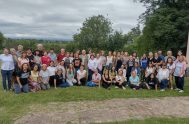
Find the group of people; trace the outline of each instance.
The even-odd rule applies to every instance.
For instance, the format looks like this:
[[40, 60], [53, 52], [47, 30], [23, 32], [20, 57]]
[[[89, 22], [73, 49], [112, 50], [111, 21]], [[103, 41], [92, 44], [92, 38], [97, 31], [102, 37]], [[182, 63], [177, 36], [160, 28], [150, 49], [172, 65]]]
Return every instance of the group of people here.
[[23, 45], [18, 45], [17, 49], [13, 48], [4, 48], [2, 54], [0, 54], [1, 67], [2, 81], [4, 91], [13, 90], [17, 94], [22, 92], [26, 93], [31, 92], [36, 92], [42, 90], [47, 90], [51, 87], [57, 88], [58, 87], [64, 88], [74, 86], [85, 86], [92, 87], [101, 86], [106, 89], [109, 89], [113, 87], [118, 88], [125, 90], [127, 86], [134, 90], [145, 89], [152, 89], [164, 91], [167, 89], [176, 90], [180, 92], [184, 92], [184, 79], [186, 70], [187, 60], [180, 50], [175, 58], [172, 54], [172, 51], [168, 51], [166, 56], [163, 55], [161, 50], [154, 53], [150, 52], [148, 54], [144, 54], [141, 58], [138, 57], [136, 51], [129, 55], [129, 53], [124, 51], [120, 52], [115, 52], [109, 51], [107, 55], [104, 54], [106, 53], [102, 50], [95, 54], [90, 48], [86, 53], [86, 50], [78, 50], [75, 52], [69, 52], [62, 48], [59, 54], [55, 53], [54, 49], [45, 50], [42, 44], [38, 44], [36, 50], [28, 49], [24, 50]]

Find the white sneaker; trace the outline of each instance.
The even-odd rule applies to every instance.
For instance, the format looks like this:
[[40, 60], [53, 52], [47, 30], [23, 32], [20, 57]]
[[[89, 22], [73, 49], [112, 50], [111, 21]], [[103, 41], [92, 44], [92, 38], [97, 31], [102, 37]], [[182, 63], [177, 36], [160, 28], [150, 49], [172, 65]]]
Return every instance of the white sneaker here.
[[175, 90], [177, 91], [181, 90], [177, 88]]
[[127, 90], [126, 89], [123, 85], [122, 88], [123, 90]]
[[166, 90], [164, 89], [159, 90], [163, 92]]
[[180, 89], [179, 93], [183, 93], [185, 91], [181, 90]]
[[115, 86], [116, 89], [120, 87], [116, 86]]

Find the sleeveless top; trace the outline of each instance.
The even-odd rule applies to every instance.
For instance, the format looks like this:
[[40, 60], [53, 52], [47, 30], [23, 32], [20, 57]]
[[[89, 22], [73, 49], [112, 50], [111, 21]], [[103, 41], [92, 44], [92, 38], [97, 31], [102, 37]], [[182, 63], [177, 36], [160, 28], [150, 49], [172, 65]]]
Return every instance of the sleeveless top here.
[[34, 71], [31, 71], [31, 76], [35, 82], [38, 82], [39, 72], [34, 73]]

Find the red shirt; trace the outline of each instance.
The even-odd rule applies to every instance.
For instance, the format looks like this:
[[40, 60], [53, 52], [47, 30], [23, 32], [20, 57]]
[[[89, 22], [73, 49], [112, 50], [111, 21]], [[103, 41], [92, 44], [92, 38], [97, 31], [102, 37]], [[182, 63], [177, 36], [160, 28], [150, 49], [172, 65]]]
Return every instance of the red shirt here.
[[51, 61], [51, 58], [48, 56], [42, 56], [41, 59], [41, 63], [44, 64], [49, 65]]
[[57, 59], [58, 62], [61, 62], [65, 56], [65, 54], [58, 54]]

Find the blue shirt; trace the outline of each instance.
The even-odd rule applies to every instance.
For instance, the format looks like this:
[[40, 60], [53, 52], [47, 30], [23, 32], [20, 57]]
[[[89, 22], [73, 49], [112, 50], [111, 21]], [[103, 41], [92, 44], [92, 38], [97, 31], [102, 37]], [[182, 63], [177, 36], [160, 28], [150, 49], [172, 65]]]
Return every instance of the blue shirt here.
[[137, 75], [135, 78], [132, 76], [130, 76], [129, 80], [131, 84], [138, 85], [139, 85], [139, 77]]
[[144, 69], [148, 68], [147, 67], [148, 60], [146, 59], [142, 59], [140, 62], [142, 68]]

